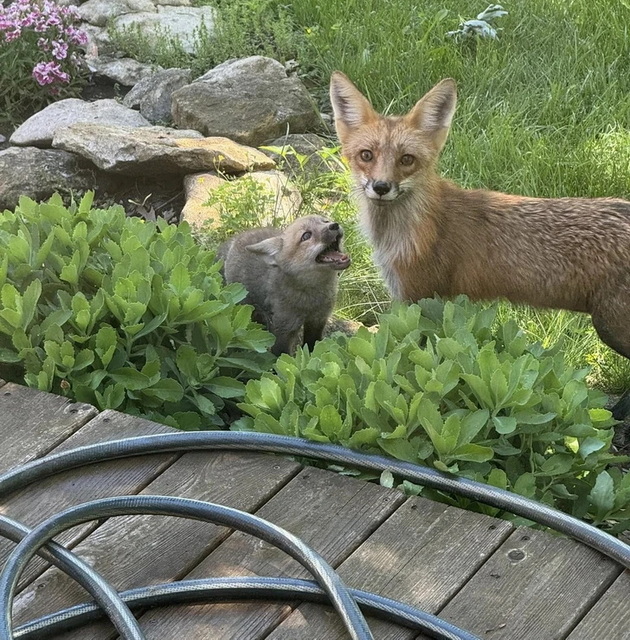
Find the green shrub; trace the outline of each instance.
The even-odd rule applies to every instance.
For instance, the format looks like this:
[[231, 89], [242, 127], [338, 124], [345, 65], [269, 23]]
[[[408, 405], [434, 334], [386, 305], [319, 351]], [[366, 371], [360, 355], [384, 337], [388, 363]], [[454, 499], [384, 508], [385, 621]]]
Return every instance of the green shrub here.
[[16, 211], [0, 213], [0, 377], [93, 404], [101, 409], [110, 408], [144, 416], [185, 429], [220, 427], [234, 402], [243, 398], [246, 378], [268, 369], [272, 358], [266, 350], [274, 338], [251, 320], [251, 307], [236, 304], [246, 296], [242, 285], [224, 286], [212, 253], [195, 244], [187, 224], [171, 227], [161, 220], [156, 224], [126, 217], [121, 207], [93, 210], [91, 193], [78, 204], [65, 209], [58, 195], [41, 205], [23, 197]]
[[[245, 401], [238, 406], [248, 414], [232, 428], [293, 435], [381, 454], [455, 473], [530, 497], [619, 531], [630, 525], [630, 477], [611, 465], [628, 460], [609, 452], [613, 434], [611, 414], [604, 407], [606, 395], [585, 385], [586, 370], [575, 370], [565, 365], [562, 352], [531, 343], [512, 320], [496, 328], [494, 307], [477, 306], [462, 297], [451, 303], [428, 298], [413, 306], [395, 305], [391, 313], [381, 315], [377, 333], [362, 329], [352, 338], [342, 336], [317, 343], [312, 354], [303, 349], [293, 358], [283, 355], [275, 364], [275, 371], [247, 383]], [[467, 500], [451, 498], [405, 483], [406, 489], [467, 507]]]

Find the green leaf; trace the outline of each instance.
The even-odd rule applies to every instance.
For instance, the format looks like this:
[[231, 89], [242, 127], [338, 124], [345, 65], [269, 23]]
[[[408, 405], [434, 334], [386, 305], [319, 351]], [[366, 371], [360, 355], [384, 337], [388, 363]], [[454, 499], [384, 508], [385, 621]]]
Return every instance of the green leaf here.
[[495, 427], [496, 431], [500, 434], [504, 435], [513, 433], [517, 427], [517, 422], [516, 418], [508, 416], [493, 416], [492, 421]]
[[363, 445], [376, 445], [381, 432], [380, 430], [374, 427], [370, 427], [356, 430], [349, 439], [348, 446], [352, 448], [361, 449]]
[[574, 464], [574, 460], [573, 456], [566, 454], [558, 454], [550, 457], [540, 466], [540, 471], [546, 475], [554, 476], [563, 475], [569, 472]]
[[109, 373], [110, 376], [113, 381], [119, 383], [129, 390], [146, 390], [150, 385], [150, 381], [148, 377], [135, 369], [128, 367], [123, 367]]
[[491, 460], [494, 456], [494, 452], [492, 448], [475, 444], [465, 444], [458, 447], [451, 453], [451, 457], [457, 460], [482, 463]]
[[393, 488], [394, 484], [394, 477], [390, 470], [383, 470], [380, 476], [380, 485], [387, 488]]
[[336, 408], [331, 405], [325, 405], [322, 409], [319, 415], [319, 427], [323, 433], [329, 437], [331, 441], [335, 441], [342, 429], [342, 420]]
[[142, 394], [149, 397], [158, 399], [164, 402], [179, 402], [183, 397], [184, 391], [181, 385], [175, 379], [164, 378], [147, 388], [142, 389]]
[[40, 280], [34, 280], [26, 289], [22, 297], [22, 320], [21, 325], [24, 330], [26, 330], [32, 322], [36, 312], [38, 302], [42, 292], [42, 286]]
[[190, 275], [185, 265], [181, 263], [176, 265], [171, 273], [169, 281], [176, 293], [181, 296], [191, 285]]
[[462, 377], [467, 383], [483, 408], [494, 408], [494, 403], [490, 391], [489, 385], [480, 377], [474, 374], [467, 374], [463, 373]]
[[596, 437], [586, 437], [581, 443], [579, 449], [579, 454], [582, 458], [586, 458], [590, 454], [600, 450], [607, 446], [607, 442], [606, 441]]
[[369, 364], [375, 359], [375, 346], [369, 341], [356, 336], [354, 336], [349, 339], [347, 348], [351, 355], [360, 357]]
[[461, 422], [460, 433], [458, 444], [465, 444], [471, 442], [486, 425], [489, 419], [489, 412], [486, 408], [478, 411], [471, 412], [465, 415]]
[[[213, 378], [205, 385], [208, 390], [218, 396], [224, 398], [241, 398], [244, 396], [245, 388], [245, 384], [242, 382], [226, 376], [218, 376]], [[280, 407], [276, 404], [276, 408]]]
[[608, 472], [604, 471], [597, 476], [595, 484], [590, 492], [588, 496], [588, 501], [595, 509], [597, 520], [601, 522], [605, 519], [607, 515], [614, 507], [614, 483], [612, 478]]
[[536, 479], [534, 475], [530, 473], [525, 473], [519, 476], [513, 486], [514, 492], [525, 497], [531, 498], [535, 498], [536, 494]]

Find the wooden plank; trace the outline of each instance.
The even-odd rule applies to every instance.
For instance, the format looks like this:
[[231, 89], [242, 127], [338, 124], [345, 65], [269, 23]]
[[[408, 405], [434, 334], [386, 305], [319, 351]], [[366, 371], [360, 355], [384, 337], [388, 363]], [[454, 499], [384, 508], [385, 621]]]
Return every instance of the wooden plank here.
[[628, 596], [630, 592], [630, 571], [625, 570], [597, 602], [569, 636], [567, 640], [591, 640], [595, 639], [610, 640], [630, 640], [630, 607], [628, 607]]
[[[257, 512], [260, 516], [292, 532], [324, 556], [333, 566], [337, 566], [405, 500], [402, 494], [373, 484], [314, 468], [308, 468], [303, 471]], [[191, 640], [211, 638], [215, 640], [243, 638], [249, 640], [263, 637], [291, 610], [289, 605], [257, 603], [242, 603], [225, 605], [183, 606], [151, 611], [140, 619], [148, 640], [186, 639]], [[188, 577], [253, 575], [307, 577], [308, 573], [296, 562], [274, 547], [255, 538], [238, 532], [229, 538], [191, 573]]]
[[[79, 544], [75, 550], [120, 589], [175, 580], [188, 572], [230, 533], [229, 529], [201, 522], [179, 518], [148, 516], [126, 516], [109, 520]], [[229, 505], [247, 511], [255, 510], [298, 472], [301, 465], [291, 460], [258, 453], [207, 452], [186, 453], [141, 493], [156, 495], [174, 495]], [[86, 600], [86, 595], [77, 585], [58, 570], [51, 568], [17, 598], [14, 609], [17, 620], [22, 621]], [[116, 636], [108, 623], [94, 626], [61, 637], [94, 640]]]
[[[505, 540], [514, 529], [510, 523], [420, 498], [410, 498], [375, 531], [339, 568], [339, 574], [347, 585], [392, 598], [434, 613], [440, 610]], [[346, 640], [347, 634], [337, 617], [330, 608], [312, 604], [303, 604], [296, 610], [269, 636], [269, 640]], [[370, 619], [370, 627], [378, 640], [407, 640], [416, 636], [416, 632], [397, 625]]]
[[564, 638], [589, 608], [602, 589], [612, 582], [619, 573], [618, 565], [595, 551], [567, 538], [527, 528], [518, 528], [445, 608], [440, 615], [482, 637], [494, 640], [530, 640], [534, 638], [553, 640]]
[[82, 403], [72, 403], [69, 399], [8, 382], [0, 391], [0, 440], [2, 444], [2, 450], [0, 454], [0, 474], [16, 466], [46, 454], [76, 431], [89, 420], [97, 414], [97, 410], [90, 405]]
[[[179, 454], [167, 453], [125, 459], [95, 464], [58, 474], [7, 497], [0, 505], [3, 513], [29, 526], [33, 526], [68, 507], [97, 498], [137, 493], [178, 458]], [[127, 436], [173, 432], [171, 428], [139, 418], [112, 411], [105, 411], [80, 429], [68, 439], [55, 448], [56, 453], [77, 447]], [[57, 541], [72, 546], [98, 525], [90, 523], [76, 528], [57, 537]], [[43, 560], [37, 559], [30, 563], [21, 584], [22, 587], [33, 579], [48, 566]], [[0, 539], [0, 567], [4, 563], [15, 544], [5, 539]]]

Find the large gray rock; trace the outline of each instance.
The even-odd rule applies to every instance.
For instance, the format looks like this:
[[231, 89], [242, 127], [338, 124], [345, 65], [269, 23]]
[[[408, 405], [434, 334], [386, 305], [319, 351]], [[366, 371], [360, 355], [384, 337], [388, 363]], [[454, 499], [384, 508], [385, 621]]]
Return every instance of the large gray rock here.
[[94, 58], [90, 57], [86, 57], [86, 62], [91, 71], [98, 75], [103, 76], [126, 87], [132, 87], [142, 80], [149, 77], [155, 73], [156, 68], [152, 65], [139, 62], [132, 58], [119, 58], [111, 56], [101, 56]]
[[150, 176], [164, 174], [179, 175], [213, 170], [231, 173], [271, 168], [275, 164], [260, 151], [245, 147], [225, 138], [205, 138], [197, 131], [179, 130], [163, 127], [145, 127], [139, 128], [93, 124], [77, 124], [57, 130], [53, 142], [53, 147], [75, 153], [89, 160], [102, 170], [136, 176]]
[[158, 12], [152, 0], [89, 0], [80, 6], [79, 13], [81, 19], [94, 26], [105, 27], [110, 19], [129, 13], [142, 11], [147, 12]]
[[192, 72], [188, 69], [180, 69], [174, 68], [159, 71], [137, 83], [134, 87], [123, 99], [123, 104], [130, 108], [138, 108], [141, 114], [152, 123], [169, 123], [172, 119], [171, 115], [172, 97], [173, 92], [190, 83]]
[[318, 113], [305, 87], [296, 76], [288, 76], [282, 64], [275, 60], [260, 56], [254, 56], [248, 58], [228, 61], [214, 68], [191, 84], [173, 93], [173, 120], [180, 127], [197, 129], [207, 135], [225, 136], [244, 144], [255, 146], [286, 133], [287, 126], [292, 133], [302, 133], [316, 128], [319, 123]]
[[43, 200], [48, 198], [56, 191], [64, 193], [71, 191], [82, 191], [95, 188], [95, 177], [93, 171], [75, 155], [62, 151], [41, 149], [33, 147], [13, 147], [0, 152], [0, 210], [13, 209], [18, 203], [19, 197], [24, 195], [36, 200]]
[[13, 145], [27, 146], [50, 147], [55, 133], [59, 129], [77, 123], [92, 123], [124, 125], [130, 127], [139, 127], [150, 126], [150, 122], [137, 112], [124, 106], [112, 99], [106, 99], [93, 102], [87, 102], [79, 99], [69, 98], [52, 104], [25, 121], [11, 136], [10, 141]]
[[117, 30], [137, 29], [152, 42], [157, 42], [160, 36], [167, 34], [178, 39], [186, 53], [195, 53], [195, 35], [203, 23], [210, 33], [213, 32], [215, 17], [215, 9], [210, 6], [193, 7], [181, 6], [157, 6], [157, 13], [149, 12], [128, 13], [113, 19], [112, 24]]

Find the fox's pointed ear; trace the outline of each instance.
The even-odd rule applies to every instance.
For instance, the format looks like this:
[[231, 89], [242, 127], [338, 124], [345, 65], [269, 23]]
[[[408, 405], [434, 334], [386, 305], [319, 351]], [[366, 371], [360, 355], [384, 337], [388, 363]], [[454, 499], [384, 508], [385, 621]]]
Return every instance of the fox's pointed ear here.
[[435, 86], [422, 98], [416, 104], [405, 117], [412, 126], [428, 134], [433, 141], [436, 152], [441, 151], [448, 135], [456, 105], [457, 99], [456, 83], [453, 79], [448, 78], [443, 80]]
[[258, 254], [263, 258], [265, 262], [272, 266], [277, 266], [277, 254], [282, 250], [283, 244], [283, 240], [281, 236], [273, 236], [275, 237], [268, 238], [255, 244], [246, 246], [248, 251]]
[[346, 75], [336, 70], [331, 76], [330, 87], [330, 98], [335, 118], [335, 126], [339, 137], [342, 142], [349, 130], [361, 125], [369, 123], [378, 118], [378, 115], [369, 102], [350, 80]]

